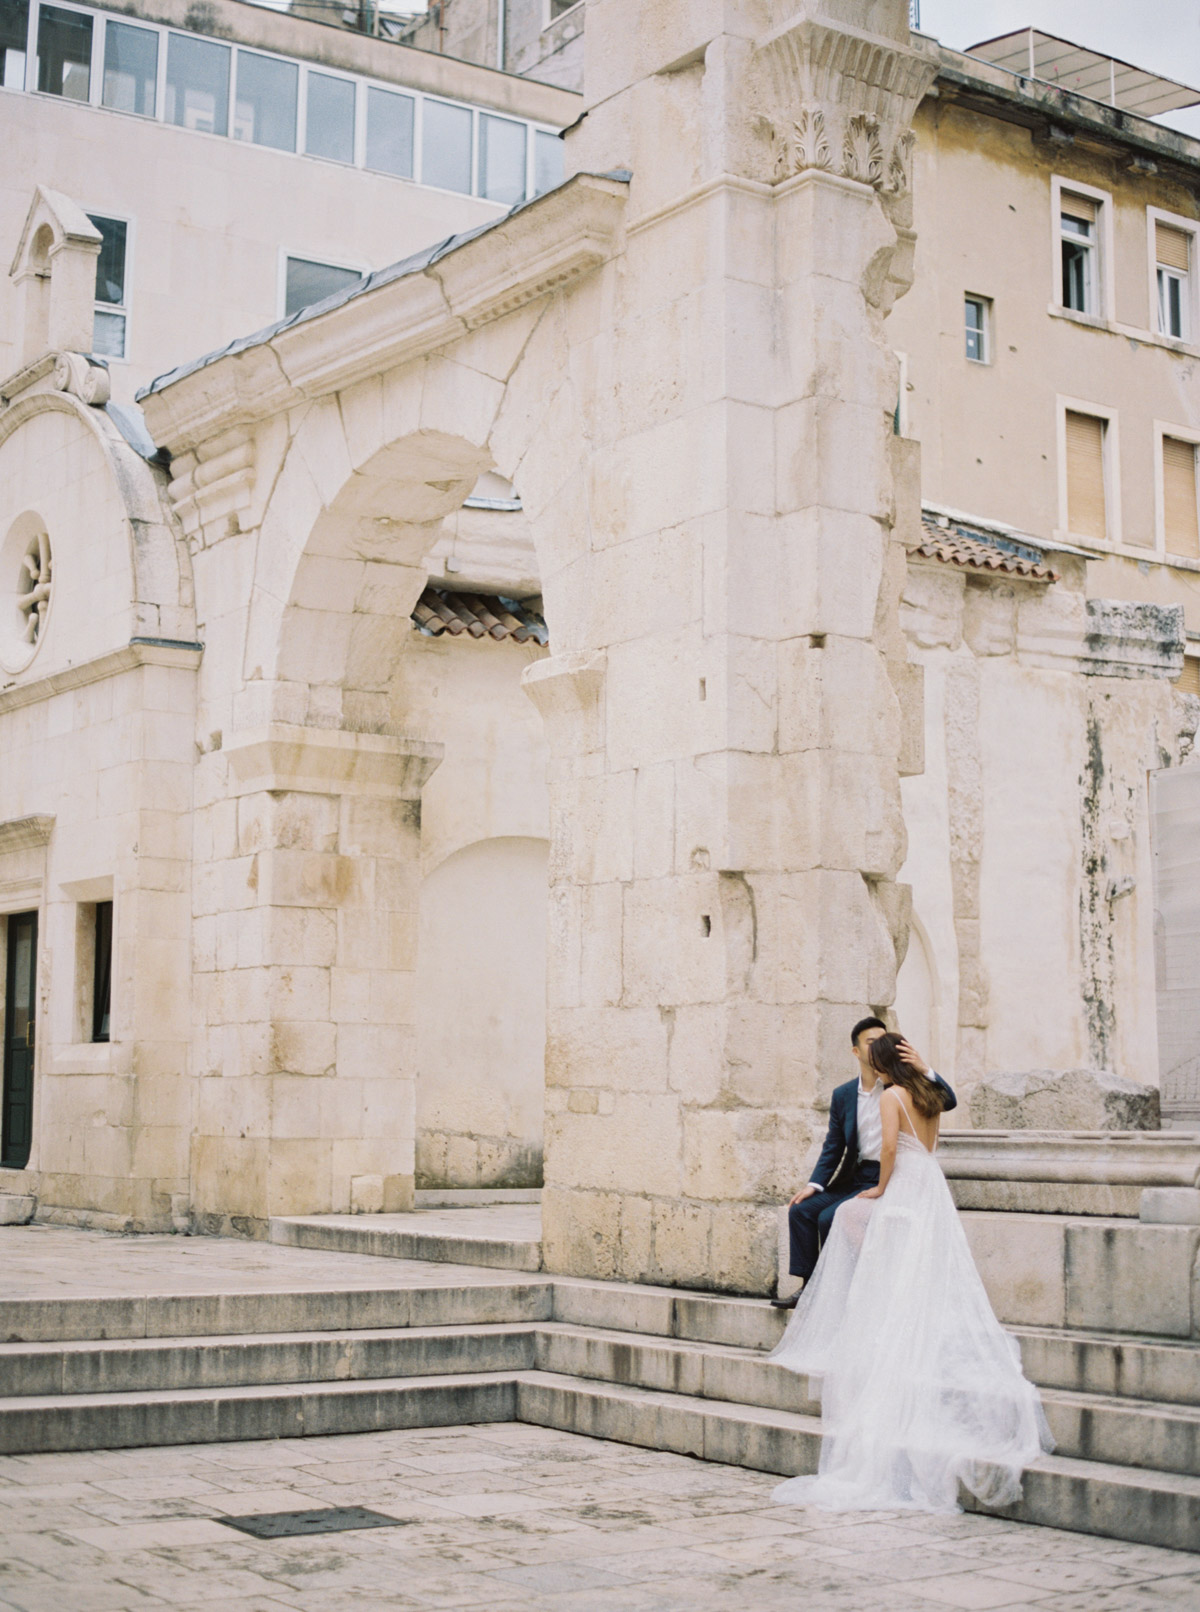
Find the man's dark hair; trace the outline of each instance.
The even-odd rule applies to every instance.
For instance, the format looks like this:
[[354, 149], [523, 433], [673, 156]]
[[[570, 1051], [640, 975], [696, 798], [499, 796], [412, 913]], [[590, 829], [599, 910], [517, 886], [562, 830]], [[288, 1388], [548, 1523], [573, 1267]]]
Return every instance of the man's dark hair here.
[[875, 1028], [886, 1031], [886, 1026], [880, 1018], [873, 1016], [869, 1016], [862, 1019], [855, 1024], [851, 1032], [851, 1040], [852, 1046], [856, 1046], [860, 1035], [867, 1030]]

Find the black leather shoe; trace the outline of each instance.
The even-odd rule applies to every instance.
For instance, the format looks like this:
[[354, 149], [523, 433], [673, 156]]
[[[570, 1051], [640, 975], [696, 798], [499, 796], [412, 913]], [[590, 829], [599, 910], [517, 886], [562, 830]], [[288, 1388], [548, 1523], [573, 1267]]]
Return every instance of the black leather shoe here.
[[771, 1305], [776, 1308], [786, 1310], [790, 1310], [796, 1308], [800, 1294], [799, 1290], [795, 1294], [787, 1298], [773, 1297], [770, 1301]]

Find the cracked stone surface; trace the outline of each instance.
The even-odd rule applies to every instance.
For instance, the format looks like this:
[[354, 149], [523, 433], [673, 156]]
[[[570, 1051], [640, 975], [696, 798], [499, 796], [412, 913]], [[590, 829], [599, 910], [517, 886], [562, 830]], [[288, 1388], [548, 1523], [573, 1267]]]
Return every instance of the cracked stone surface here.
[[[891, 1612], [1037, 1607], [1040, 1612], [1164, 1612], [1200, 1605], [1200, 1557], [977, 1516], [831, 1514], [771, 1504], [772, 1476], [519, 1424], [489, 1425], [292, 1440], [0, 1458], [0, 1607], [10, 1612], [365, 1612], [375, 1609], [487, 1608], [487, 1612], [726, 1612], [859, 1612], [886, 1605]], [[401, 1519], [403, 1527], [268, 1541], [251, 1539], [219, 1523], [220, 1516], [326, 1506], [363, 1506]]]

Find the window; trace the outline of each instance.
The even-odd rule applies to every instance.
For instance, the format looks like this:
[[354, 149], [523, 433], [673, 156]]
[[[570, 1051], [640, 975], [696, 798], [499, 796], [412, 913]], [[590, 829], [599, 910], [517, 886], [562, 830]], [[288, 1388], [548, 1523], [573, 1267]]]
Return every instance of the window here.
[[155, 111], [158, 52], [158, 36], [154, 31], [109, 20], [105, 28], [102, 101], [106, 107], [152, 117]]
[[1094, 200], [1063, 191], [1060, 211], [1062, 278], [1061, 301], [1064, 308], [1090, 314], [1099, 313], [1097, 242], [1098, 238], [1098, 205]]
[[1192, 243], [1190, 234], [1156, 220], [1155, 227], [1156, 271], [1159, 333], [1165, 336], [1186, 340], [1190, 334], [1189, 281]]
[[1183, 693], [1200, 697], [1200, 653], [1185, 652], [1183, 668], [1179, 677], [1174, 680], [1173, 686]]
[[368, 168], [406, 178], [413, 177], [415, 103], [411, 97], [369, 87], [367, 93], [367, 124], [365, 164]]
[[172, 32], [169, 36], [164, 116], [167, 121], [194, 131], [226, 135], [228, 127], [228, 106], [231, 51], [228, 46]]
[[93, 20], [92, 16], [43, 5], [40, 9], [38, 23], [37, 88], [42, 92], [86, 102], [89, 98]]
[[101, 234], [102, 242], [96, 273], [93, 355], [123, 360], [126, 355], [126, 274], [128, 227], [127, 222], [89, 214], [91, 221]]
[[1067, 526], [1070, 534], [1102, 540], [1108, 537], [1106, 475], [1107, 421], [1098, 416], [1067, 410], [1065, 420], [1066, 487], [1067, 493]]
[[307, 101], [305, 149], [307, 153], [351, 164], [354, 159], [355, 113], [355, 85], [353, 81], [310, 71], [307, 81]]
[[1161, 440], [1163, 499], [1163, 525], [1165, 549], [1172, 555], [1200, 560], [1200, 508], [1198, 504], [1196, 445], [1192, 442], [1164, 434]]
[[426, 185], [469, 194], [472, 188], [472, 113], [469, 109], [433, 100], [424, 102], [422, 182]]
[[575, 6], [580, 0], [548, 0], [548, 22], [552, 22]]
[[481, 194], [490, 200], [512, 205], [525, 199], [526, 188], [526, 125], [508, 119], [481, 114], [479, 120], [479, 186]]
[[11, 89], [24, 89], [28, 22], [28, 0], [0, 0], [0, 86]]
[[564, 147], [560, 136], [539, 129], [535, 134], [534, 161], [534, 194], [540, 195], [562, 183], [564, 175]]
[[282, 150], [295, 151], [299, 71], [297, 64], [239, 49], [237, 64], [237, 86], [233, 133], [235, 139]]
[[970, 360], [984, 365], [991, 362], [990, 341], [990, 300], [982, 297], [967, 295], [964, 300], [965, 328], [965, 355]]
[[285, 294], [285, 317], [298, 311], [360, 281], [363, 277], [360, 271], [290, 256], [286, 259]]
[[94, 908], [94, 963], [93, 972], [91, 1041], [96, 1042], [108, 1042], [110, 1037], [111, 982], [112, 968], [112, 935], [113, 901], [96, 901]]

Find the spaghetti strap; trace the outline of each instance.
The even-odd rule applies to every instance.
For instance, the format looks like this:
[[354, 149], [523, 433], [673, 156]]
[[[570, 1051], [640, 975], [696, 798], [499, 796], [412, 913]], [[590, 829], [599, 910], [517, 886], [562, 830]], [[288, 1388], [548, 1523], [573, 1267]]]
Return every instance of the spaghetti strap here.
[[901, 1098], [897, 1095], [896, 1099], [900, 1112], [902, 1121], [907, 1122], [909, 1132], [920, 1144], [920, 1138], [918, 1137], [911, 1119], [908, 1114], [906, 1106]]

